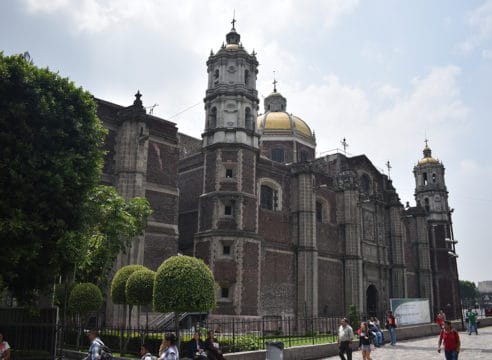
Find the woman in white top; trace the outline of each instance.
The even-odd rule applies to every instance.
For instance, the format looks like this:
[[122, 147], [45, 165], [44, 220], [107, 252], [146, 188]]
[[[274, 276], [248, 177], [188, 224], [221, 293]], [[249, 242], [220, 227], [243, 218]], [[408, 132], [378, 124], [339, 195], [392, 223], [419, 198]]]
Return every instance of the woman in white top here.
[[169, 333], [167, 334], [166, 334], [159, 350], [159, 360], [179, 360], [179, 352], [176, 346], [176, 337], [173, 333]]
[[4, 340], [3, 335], [4, 334], [0, 333], [0, 360], [9, 360], [10, 358], [10, 347], [7, 341]]

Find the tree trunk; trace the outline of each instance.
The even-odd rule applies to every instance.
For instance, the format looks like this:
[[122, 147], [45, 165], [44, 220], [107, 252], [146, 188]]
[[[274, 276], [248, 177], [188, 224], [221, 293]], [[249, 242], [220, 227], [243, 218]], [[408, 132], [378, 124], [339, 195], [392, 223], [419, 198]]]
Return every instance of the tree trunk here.
[[176, 342], [176, 346], [179, 350], [180, 348], [180, 339], [179, 322], [179, 313], [175, 312], [174, 315], [175, 324]]

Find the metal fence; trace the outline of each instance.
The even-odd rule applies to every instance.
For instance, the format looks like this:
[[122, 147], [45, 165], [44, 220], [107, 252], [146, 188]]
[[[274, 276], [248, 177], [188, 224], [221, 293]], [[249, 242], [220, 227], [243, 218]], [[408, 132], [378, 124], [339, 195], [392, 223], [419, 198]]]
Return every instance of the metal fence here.
[[[286, 347], [336, 342], [337, 331], [342, 316], [333, 316], [302, 318], [284, 318], [272, 316], [261, 319], [249, 320], [230, 319], [222, 320], [208, 320], [195, 323], [189, 327], [180, 329], [180, 351], [185, 356], [188, 352], [187, 346], [195, 331], [199, 331], [203, 341], [208, 331], [213, 329], [224, 353], [264, 349], [267, 342], [274, 341], [282, 341]], [[143, 342], [149, 343], [156, 353], [162, 341], [164, 332], [160, 329], [144, 328], [117, 328], [107, 327], [100, 330], [100, 337], [114, 352], [122, 354], [137, 355]], [[68, 327], [64, 330], [64, 348], [87, 351], [89, 344], [84, 330], [73, 327]]]

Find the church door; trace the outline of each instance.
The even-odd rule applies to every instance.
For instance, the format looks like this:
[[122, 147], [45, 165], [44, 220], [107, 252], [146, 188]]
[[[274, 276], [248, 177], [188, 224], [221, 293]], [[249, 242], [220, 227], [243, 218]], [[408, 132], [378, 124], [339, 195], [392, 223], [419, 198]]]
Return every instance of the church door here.
[[367, 288], [366, 293], [366, 304], [367, 312], [368, 316], [377, 316], [378, 293], [377, 288], [373, 285], [371, 285]]

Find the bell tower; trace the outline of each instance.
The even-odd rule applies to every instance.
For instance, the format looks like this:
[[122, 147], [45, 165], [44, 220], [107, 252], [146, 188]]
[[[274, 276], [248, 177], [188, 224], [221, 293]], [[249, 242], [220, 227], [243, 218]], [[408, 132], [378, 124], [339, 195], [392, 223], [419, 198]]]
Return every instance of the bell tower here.
[[442, 308], [449, 317], [459, 318], [460, 314], [460, 302], [458, 276], [454, 239], [451, 216], [453, 211], [448, 205], [448, 193], [445, 183], [445, 169], [443, 164], [432, 156], [432, 152], [426, 139], [423, 153], [423, 157], [413, 169], [416, 183], [415, 193], [416, 205], [425, 211], [427, 223], [427, 238], [429, 243], [431, 268], [433, 282], [434, 312]]
[[235, 28], [236, 19], [232, 20], [232, 28], [226, 36], [226, 41], [215, 55], [212, 51], [207, 61], [208, 83], [205, 99], [205, 129], [202, 135], [203, 171], [202, 193], [199, 199], [198, 231], [195, 235], [194, 246], [195, 256], [202, 258], [210, 267], [219, 286], [217, 293], [217, 311], [222, 314], [233, 315], [259, 315], [261, 311], [260, 306], [261, 243], [258, 234], [258, 215], [256, 173], [256, 166], [259, 153], [259, 135], [256, 131], [256, 121], [259, 101], [256, 88], [256, 80], [258, 63], [255, 52], [248, 53], [240, 41], [241, 37]]

